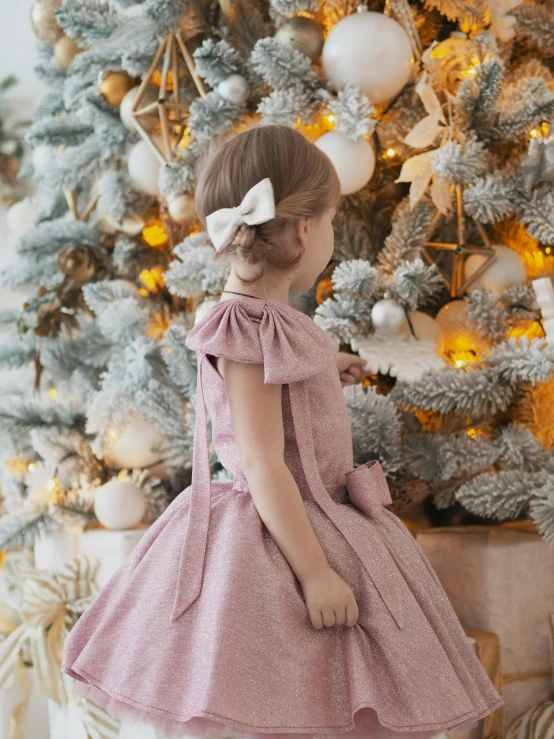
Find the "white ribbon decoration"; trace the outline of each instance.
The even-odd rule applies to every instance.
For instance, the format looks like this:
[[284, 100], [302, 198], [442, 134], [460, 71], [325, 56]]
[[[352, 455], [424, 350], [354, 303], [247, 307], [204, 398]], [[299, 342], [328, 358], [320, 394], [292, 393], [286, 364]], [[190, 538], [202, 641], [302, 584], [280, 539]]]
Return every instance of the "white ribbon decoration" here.
[[275, 207], [273, 187], [270, 178], [264, 178], [247, 192], [239, 206], [232, 208], [222, 208], [208, 215], [206, 219], [207, 231], [215, 248], [218, 252], [231, 242], [241, 224], [256, 225], [271, 220], [275, 215]]

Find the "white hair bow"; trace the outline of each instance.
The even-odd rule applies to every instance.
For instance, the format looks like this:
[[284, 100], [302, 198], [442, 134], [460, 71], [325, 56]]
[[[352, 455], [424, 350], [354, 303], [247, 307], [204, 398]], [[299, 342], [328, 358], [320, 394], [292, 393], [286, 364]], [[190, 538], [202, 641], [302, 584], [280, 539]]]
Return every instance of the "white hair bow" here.
[[206, 219], [207, 230], [214, 246], [217, 251], [221, 250], [231, 242], [240, 224], [256, 225], [272, 219], [275, 215], [275, 207], [273, 187], [270, 178], [265, 178], [252, 187], [245, 195], [239, 206], [232, 208], [222, 208], [208, 215]]

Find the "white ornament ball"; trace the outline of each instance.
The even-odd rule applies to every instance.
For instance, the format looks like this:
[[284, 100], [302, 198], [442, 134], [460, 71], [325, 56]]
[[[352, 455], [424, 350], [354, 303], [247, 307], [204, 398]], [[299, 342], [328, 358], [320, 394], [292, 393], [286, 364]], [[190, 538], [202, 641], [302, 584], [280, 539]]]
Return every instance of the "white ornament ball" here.
[[372, 103], [379, 103], [394, 97], [409, 81], [412, 71], [412, 50], [409, 38], [400, 24], [392, 18], [376, 12], [365, 11], [351, 14], [342, 19], [332, 28], [325, 41], [322, 53], [322, 61], [324, 72], [331, 85], [338, 89], [349, 82], [359, 87]]
[[[525, 284], [527, 274], [525, 265], [519, 254], [509, 247], [502, 245], [492, 245], [496, 255], [495, 261], [475, 280], [471, 287], [482, 287], [495, 292], [500, 292], [509, 286]], [[487, 257], [479, 254], [472, 254], [464, 263], [464, 279], [470, 278], [485, 261]]]
[[467, 322], [467, 303], [463, 300], [454, 300], [445, 304], [438, 312], [435, 319], [444, 335], [447, 339], [455, 338], [459, 335], [467, 333], [468, 329]]
[[161, 163], [146, 141], [142, 140], [134, 145], [129, 152], [128, 161], [128, 168], [129, 174], [136, 187], [147, 194], [155, 196], [159, 195], [158, 181]]
[[[139, 88], [138, 86], [131, 89], [124, 95], [119, 108], [121, 120], [127, 129], [133, 132], [137, 131], [134, 117], [131, 109], [135, 101]], [[158, 89], [148, 85], [140, 102], [139, 108], [144, 107], [158, 100]], [[146, 120], [141, 120], [140, 125], [148, 131], [154, 128], [155, 123], [149, 124]]]
[[[444, 341], [443, 333], [440, 326], [434, 318], [420, 311], [409, 312], [409, 316], [415, 335], [416, 339], [432, 342], [437, 348], [437, 352], [441, 352]], [[413, 336], [410, 330], [407, 319], [405, 318], [400, 328], [399, 332], [410, 337]]]
[[328, 131], [315, 141], [315, 145], [329, 157], [337, 172], [341, 185], [341, 194], [345, 195], [353, 193], [364, 187], [372, 177], [375, 166], [375, 154], [368, 140], [362, 137], [353, 142], [335, 131]]
[[172, 198], [168, 202], [168, 212], [171, 219], [177, 223], [186, 223], [192, 220], [196, 217], [196, 209], [193, 195], [185, 193]]
[[403, 309], [394, 299], [384, 299], [376, 302], [371, 311], [371, 317], [374, 327], [385, 333], [393, 334], [397, 332], [400, 328], [405, 319], [405, 314]]
[[106, 453], [115, 464], [123, 468], [140, 469], [159, 462], [162, 454], [154, 449], [161, 441], [161, 437], [157, 429], [145, 419], [132, 417], [122, 432], [115, 430], [108, 434], [109, 443]]
[[222, 99], [238, 106], [246, 100], [250, 92], [247, 80], [242, 76], [238, 74], [233, 74], [220, 82], [217, 87], [217, 93]]
[[194, 324], [196, 325], [213, 307], [219, 303], [219, 301], [215, 299], [210, 298], [208, 299], [204, 299], [197, 308], [195, 313]]
[[36, 210], [33, 202], [30, 197], [26, 197], [11, 206], [7, 212], [6, 221], [8, 229], [14, 236], [19, 237], [25, 234], [33, 225], [36, 214]]
[[141, 522], [146, 510], [146, 503], [143, 491], [131, 482], [120, 480], [116, 478], [103, 485], [97, 490], [94, 500], [94, 512], [99, 522], [108, 529], [119, 530], [133, 528]]
[[45, 145], [37, 145], [32, 152], [32, 164], [35, 171], [39, 174], [43, 173], [43, 172], [54, 164], [56, 155], [53, 147]]

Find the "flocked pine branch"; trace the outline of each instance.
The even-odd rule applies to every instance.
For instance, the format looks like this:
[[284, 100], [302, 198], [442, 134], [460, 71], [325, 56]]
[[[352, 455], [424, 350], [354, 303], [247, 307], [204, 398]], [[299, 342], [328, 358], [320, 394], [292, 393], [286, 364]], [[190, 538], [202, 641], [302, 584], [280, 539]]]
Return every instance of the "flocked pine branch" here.
[[363, 136], [372, 134], [377, 124], [376, 120], [372, 117], [375, 111], [368, 99], [357, 86], [351, 83], [347, 83], [338, 92], [336, 97], [332, 95], [326, 90], [319, 90], [319, 96], [327, 110], [334, 114], [336, 121], [335, 130], [349, 140], [356, 140]]
[[368, 302], [347, 294], [337, 293], [337, 295], [326, 299], [317, 307], [314, 317], [314, 322], [334, 337], [345, 343], [349, 342], [351, 338], [361, 332], [369, 325], [370, 313]]
[[104, 0], [64, 0], [62, 6], [56, 11], [55, 16], [59, 24], [64, 30], [65, 34], [73, 38], [79, 38], [84, 40], [88, 46], [93, 42], [107, 38], [121, 25], [124, 19], [114, 6]]
[[543, 120], [549, 120], [554, 114], [554, 95], [543, 78], [539, 77], [528, 77], [519, 80], [513, 85], [507, 87], [501, 96], [498, 107], [498, 117], [490, 136], [502, 140], [510, 140], [517, 142], [519, 138], [536, 125], [540, 125]]
[[312, 113], [316, 110], [317, 104], [312, 95], [302, 88], [294, 86], [288, 89], [281, 89], [273, 90], [261, 100], [257, 108], [257, 112], [263, 116], [265, 122], [268, 123], [292, 126], [298, 118], [303, 119], [308, 119]]
[[480, 335], [493, 342], [501, 341], [506, 337], [507, 323], [510, 316], [505, 305], [498, 299], [498, 295], [484, 288], [476, 287], [469, 291], [465, 298], [468, 327], [477, 331]]
[[519, 185], [514, 198], [514, 209], [516, 215], [532, 237], [545, 244], [554, 245], [554, 191], [550, 183], [544, 182], [529, 191]]
[[196, 386], [197, 369], [195, 360], [191, 352], [185, 344], [186, 336], [188, 332], [184, 326], [177, 324], [172, 324], [165, 332], [162, 340], [161, 351], [162, 357], [168, 369], [170, 375], [176, 386], [182, 390], [187, 397], [191, 397], [194, 393]]
[[388, 472], [396, 471], [400, 465], [400, 443], [402, 424], [397, 406], [386, 396], [378, 395], [372, 388], [364, 389], [360, 384], [344, 387], [344, 394], [352, 425], [353, 449], [355, 459], [361, 463], [375, 458], [379, 458]]
[[417, 256], [427, 240], [433, 216], [433, 208], [426, 200], [421, 200], [410, 210], [409, 198], [404, 198], [396, 208], [393, 215], [391, 232], [385, 241], [384, 248], [379, 252], [378, 260], [385, 272], [392, 273], [399, 266], [403, 265], [407, 259]]
[[554, 347], [549, 346], [545, 340], [541, 339], [529, 340], [525, 335], [519, 339], [511, 338], [502, 344], [496, 347], [487, 360], [487, 365], [505, 381], [509, 383], [526, 382], [534, 383], [546, 380], [554, 374]]
[[73, 146], [77, 145], [83, 142], [86, 138], [92, 134], [94, 130], [90, 123], [79, 120], [76, 116], [70, 115], [62, 117], [43, 120], [39, 119], [32, 125], [28, 132], [26, 137], [29, 143], [34, 147], [43, 144], [54, 146], [66, 145]]
[[498, 459], [498, 451], [494, 444], [483, 438], [473, 438], [464, 431], [460, 433], [429, 433], [421, 431], [407, 435], [402, 446], [403, 465], [413, 476], [426, 481], [443, 481], [475, 475], [485, 470]]
[[209, 240], [206, 232], [201, 232], [186, 238], [174, 248], [173, 252], [178, 258], [173, 260], [165, 274], [165, 280], [169, 292], [183, 298], [198, 296], [205, 292], [216, 294], [221, 291], [228, 276], [230, 267], [229, 263], [214, 261], [213, 256], [213, 247], [209, 245]]
[[443, 284], [435, 266], [425, 264], [422, 259], [418, 258], [411, 262], [407, 262], [397, 267], [388, 286], [393, 297], [402, 305], [412, 311], [438, 294], [443, 289]]
[[532, 472], [536, 472], [554, 462], [554, 456], [551, 452], [547, 452], [542, 444], [527, 427], [515, 423], [511, 423], [498, 431], [496, 442], [498, 450], [498, 463], [505, 469], [522, 469]]
[[270, 0], [270, 5], [273, 10], [280, 14], [287, 15], [287, 16], [297, 14], [303, 11], [313, 10], [317, 10], [319, 6], [319, 0]]
[[233, 104], [221, 98], [217, 92], [213, 91], [202, 97], [197, 98], [191, 103], [188, 124], [190, 131], [198, 141], [207, 141], [216, 137], [234, 127], [242, 117], [242, 106]]
[[158, 380], [152, 380], [145, 389], [141, 390], [137, 393], [136, 400], [147, 420], [159, 430], [162, 440], [159, 446], [159, 450], [164, 463], [169, 467], [180, 468], [190, 466], [192, 455], [192, 427], [188, 425], [183, 417], [182, 408], [183, 403], [178, 393], [171, 388], [163, 385]]
[[472, 139], [463, 146], [455, 141], [449, 141], [443, 146], [439, 148], [431, 163], [431, 168], [433, 172], [455, 184], [469, 184], [485, 172], [487, 164], [487, 155], [483, 143]]
[[529, 502], [528, 510], [530, 516], [534, 521], [536, 527], [539, 532], [550, 545], [554, 545], [554, 487], [552, 473], [545, 484], [538, 488]]
[[546, 56], [550, 57], [554, 56], [554, 13], [552, 9], [548, 4], [539, 2], [524, 2], [510, 11], [517, 21], [517, 32], [537, 46]]
[[23, 512], [5, 516], [0, 519], [0, 549], [10, 551], [32, 548], [39, 537], [49, 532], [58, 526], [58, 523], [53, 516], [44, 511], [36, 512]]
[[510, 214], [513, 210], [514, 206], [513, 202], [516, 195], [514, 178], [509, 174], [495, 174], [480, 178], [464, 189], [463, 196], [464, 211], [470, 216], [481, 223], [489, 223], [501, 220]]
[[411, 384], [397, 383], [391, 392], [391, 397], [406, 408], [432, 411], [444, 414], [458, 414], [479, 416], [496, 412], [507, 408], [513, 396], [513, 389], [511, 385], [502, 381], [497, 373], [490, 369], [461, 372], [453, 368], [438, 372], [429, 372], [419, 381]]
[[253, 48], [250, 59], [253, 68], [262, 78], [268, 86], [278, 89], [296, 87], [314, 91], [322, 85], [322, 80], [314, 70], [310, 58], [295, 49], [283, 44], [273, 36], [259, 40]]
[[221, 40], [216, 42], [211, 39], [206, 39], [199, 48], [196, 49], [193, 55], [196, 68], [196, 73], [205, 80], [210, 87], [215, 87], [227, 77], [233, 74], [239, 74], [245, 77], [249, 76], [246, 63], [238, 52], [225, 40]]
[[502, 89], [502, 81], [503, 77], [502, 66], [498, 60], [487, 60], [475, 67], [475, 74], [467, 77], [461, 83], [456, 94], [457, 105], [456, 110], [459, 123], [462, 129], [470, 129], [481, 137], [487, 138], [490, 134], [494, 123], [493, 118]]
[[425, 5], [431, 8], [435, 8], [443, 15], [452, 21], [457, 21], [460, 25], [475, 26], [484, 26], [487, 18], [487, 4], [481, 0], [425, 0]]
[[365, 299], [370, 300], [375, 297], [379, 289], [377, 269], [364, 260], [357, 259], [341, 262], [334, 270], [332, 276], [333, 289], [338, 292], [348, 292]]
[[540, 496], [548, 482], [548, 472], [526, 472], [522, 470], [502, 470], [497, 472], [487, 472], [477, 476], [460, 487], [455, 493], [455, 497], [463, 506], [467, 510], [482, 516], [494, 518], [499, 520], [515, 518], [527, 509], [531, 497]]

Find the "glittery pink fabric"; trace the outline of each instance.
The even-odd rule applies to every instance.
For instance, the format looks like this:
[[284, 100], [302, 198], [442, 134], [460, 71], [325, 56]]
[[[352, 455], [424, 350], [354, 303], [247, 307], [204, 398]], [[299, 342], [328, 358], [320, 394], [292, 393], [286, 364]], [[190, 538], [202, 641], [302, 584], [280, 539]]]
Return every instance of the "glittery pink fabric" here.
[[[129, 715], [173, 735], [222, 738], [261, 739], [265, 734], [302, 739], [330, 739], [339, 734], [352, 738], [393, 739], [407, 734], [414, 739], [426, 739], [445, 729], [469, 725], [504, 703], [479, 661], [437, 577], [414, 538], [398, 517], [385, 507], [391, 498], [378, 461], [354, 469], [350, 420], [335, 362], [338, 344], [303, 313], [280, 302], [239, 296], [220, 301], [188, 333], [186, 345], [197, 352], [199, 366], [192, 484], [181, 493], [151, 527], [119, 570], [111, 577], [70, 632], [64, 646], [62, 670], [75, 680], [75, 689], [119, 716]], [[330, 564], [353, 589], [360, 612], [354, 627], [313, 628], [296, 577], [257, 513], [240, 467], [223, 380], [209, 356], [220, 356], [264, 364], [265, 382], [281, 383], [285, 438], [285, 460], [297, 482], [312, 525]], [[212, 439], [219, 458], [234, 478], [232, 483], [210, 482], [205, 409], [212, 420]]]

